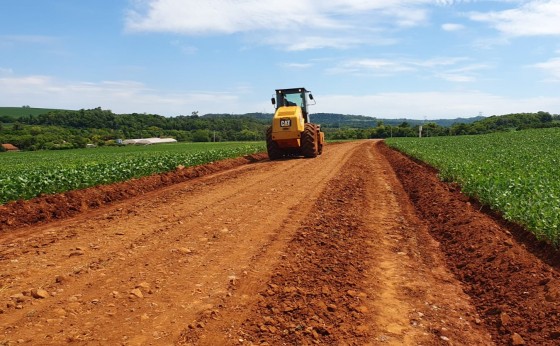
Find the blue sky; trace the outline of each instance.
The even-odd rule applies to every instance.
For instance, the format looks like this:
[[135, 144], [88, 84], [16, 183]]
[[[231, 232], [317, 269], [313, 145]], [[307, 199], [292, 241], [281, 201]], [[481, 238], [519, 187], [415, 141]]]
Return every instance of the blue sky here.
[[436, 119], [540, 111], [560, 114], [560, 0], [496, 0], [492, 1], [416, 0], [282, 0], [103, 0], [89, 1], [67, 0], [0, 0], [0, 106], [23, 106], [74, 109], [101, 107], [119, 113], [154, 113], [167, 116], [214, 113], [273, 112], [270, 99], [275, 89], [304, 86], [313, 91], [317, 103], [311, 111], [366, 115], [382, 118]]

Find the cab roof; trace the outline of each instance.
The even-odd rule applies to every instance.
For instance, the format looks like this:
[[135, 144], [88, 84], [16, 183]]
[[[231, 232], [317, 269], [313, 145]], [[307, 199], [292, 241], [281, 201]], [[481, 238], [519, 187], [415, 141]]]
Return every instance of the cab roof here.
[[276, 89], [276, 92], [279, 93], [285, 93], [287, 94], [298, 93], [305, 92], [303, 93], [309, 92], [303, 87], [299, 88], [295, 88], [281, 89]]

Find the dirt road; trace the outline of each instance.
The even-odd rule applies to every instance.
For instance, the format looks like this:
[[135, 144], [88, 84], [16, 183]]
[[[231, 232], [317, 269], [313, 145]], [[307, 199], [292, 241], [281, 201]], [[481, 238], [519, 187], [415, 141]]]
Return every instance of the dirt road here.
[[[289, 345], [324, 344], [351, 345], [486, 345], [536, 341], [551, 345], [558, 341], [554, 322], [559, 318], [557, 309], [558, 267], [533, 255], [531, 268], [539, 292], [527, 287], [528, 296], [548, 302], [548, 310], [528, 312], [533, 324], [552, 318], [542, 336], [519, 322], [528, 315], [519, 316], [502, 307], [510, 303], [504, 298], [497, 312], [485, 314], [489, 298], [467, 286], [456, 261], [442, 247], [449, 246], [433, 234], [437, 227], [411, 200], [397, 176], [405, 182], [405, 177], [390, 165], [379, 142], [366, 141], [327, 146], [322, 156], [315, 159], [263, 160], [216, 172], [188, 180], [143, 193], [142, 181], [120, 185], [121, 195], [138, 195], [94, 208], [86, 208], [72, 217], [28, 226], [18, 226], [17, 211], [6, 209], [0, 241], [0, 345], [25, 344], [41, 345], [74, 343], [88, 345], [248, 345], [252, 344]], [[76, 208], [68, 195], [56, 199], [59, 210], [48, 215], [70, 215]], [[524, 245], [508, 238], [508, 248], [527, 250]], [[20, 206], [32, 215], [34, 202]], [[491, 289], [509, 298], [507, 288]], [[98, 191], [89, 197], [107, 201]], [[516, 252], [508, 265], [524, 255]], [[173, 177], [160, 180], [175, 182]], [[468, 209], [468, 200], [461, 200]]]

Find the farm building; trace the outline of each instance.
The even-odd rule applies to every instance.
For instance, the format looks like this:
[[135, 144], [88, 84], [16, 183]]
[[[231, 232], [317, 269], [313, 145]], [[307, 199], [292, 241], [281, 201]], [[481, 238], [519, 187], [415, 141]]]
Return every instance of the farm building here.
[[19, 149], [15, 146], [11, 144], [7, 143], [5, 144], [0, 145], [7, 151], [19, 151]]
[[123, 141], [122, 143], [126, 145], [132, 144], [137, 145], [149, 145], [154, 144], [171, 143], [175, 143], [178, 141], [172, 138], [144, 138], [142, 139], [128, 139]]

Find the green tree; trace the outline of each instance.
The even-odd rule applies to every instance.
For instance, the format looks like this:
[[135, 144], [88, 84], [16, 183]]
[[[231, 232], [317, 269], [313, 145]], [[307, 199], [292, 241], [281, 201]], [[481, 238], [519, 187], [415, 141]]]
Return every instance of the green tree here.
[[242, 141], [249, 141], [254, 140], [257, 138], [257, 134], [255, 131], [247, 130], [249, 129], [244, 129], [239, 132], [238, 139]]
[[158, 137], [162, 136], [164, 132], [163, 131], [162, 129], [156, 126], [149, 126], [146, 130], [150, 137]]
[[32, 135], [36, 136], [43, 133], [43, 128], [39, 126], [32, 126], [29, 130], [29, 131]]
[[538, 113], [537, 111], [537, 116], [538, 116], [541, 122], [545, 123], [552, 122], [553, 118], [551, 114], [547, 112], [539, 111]]
[[199, 130], [195, 130], [192, 134], [192, 138], [193, 142], [209, 142], [210, 140], [210, 133], [208, 130], [204, 130], [200, 129]]

